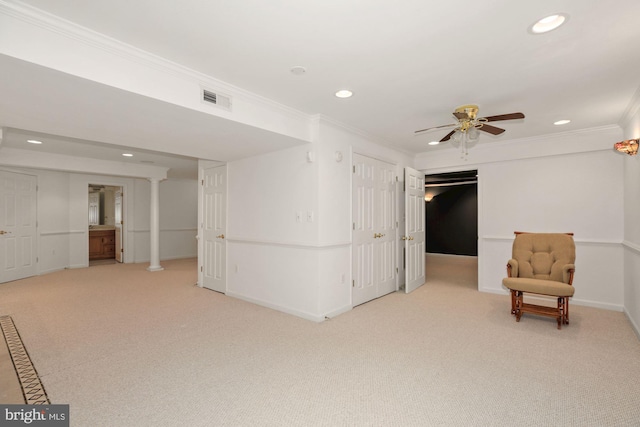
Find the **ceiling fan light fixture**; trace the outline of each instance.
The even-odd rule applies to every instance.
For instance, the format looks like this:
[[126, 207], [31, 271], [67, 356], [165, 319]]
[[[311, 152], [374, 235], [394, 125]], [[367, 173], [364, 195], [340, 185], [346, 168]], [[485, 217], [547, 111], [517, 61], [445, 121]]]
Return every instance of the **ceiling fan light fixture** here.
[[479, 132], [477, 127], [475, 126], [471, 126], [468, 130], [467, 132], [469, 141], [475, 142], [476, 141], [479, 139]]
[[549, 32], [556, 29], [565, 23], [568, 19], [568, 15], [560, 13], [562, 14], [554, 14], [546, 17], [539, 20], [530, 27], [531, 33], [536, 34], [541, 34]]

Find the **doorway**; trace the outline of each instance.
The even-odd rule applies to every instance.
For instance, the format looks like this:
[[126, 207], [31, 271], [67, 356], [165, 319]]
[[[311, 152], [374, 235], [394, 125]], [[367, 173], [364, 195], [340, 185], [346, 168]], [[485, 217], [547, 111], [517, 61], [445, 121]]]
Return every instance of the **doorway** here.
[[466, 171], [429, 175], [425, 177], [426, 222], [427, 238], [426, 253], [432, 253], [456, 255], [477, 256], [478, 252], [477, 242], [478, 238], [478, 205], [477, 170]]
[[100, 184], [88, 184], [88, 191], [88, 257], [90, 266], [103, 264], [122, 263], [124, 258], [123, 233], [123, 187]]
[[[429, 175], [425, 176], [426, 229], [427, 235], [426, 256], [429, 269], [436, 274], [440, 271], [445, 271], [449, 274], [458, 274], [467, 269], [478, 269], [478, 182], [478, 170], [465, 171]], [[477, 283], [469, 283], [468, 285], [477, 288]]]

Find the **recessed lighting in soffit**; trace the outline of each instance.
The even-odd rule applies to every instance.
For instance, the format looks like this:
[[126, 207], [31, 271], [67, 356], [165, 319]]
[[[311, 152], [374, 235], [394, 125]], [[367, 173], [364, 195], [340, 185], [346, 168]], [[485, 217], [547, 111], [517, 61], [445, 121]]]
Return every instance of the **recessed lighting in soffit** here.
[[567, 124], [571, 122], [571, 120], [565, 119], [561, 120], [559, 120], [553, 123], [555, 125], [563, 125]]
[[133, 157], [133, 154], [129, 153], [123, 153], [122, 156], [127, 157]]
[[428, 145], [432, 145], [433, 146], [438, 145], [441, 143], [438, 141], [432, 141], [428, 143]]
[[27, 140], [28, 143], [35, 144], [42, 144], [42, 141], [30, 139], [31, 140]]
[[349, 97], [353, 96], [353, 92], [349, 90], [343, 89], [344, 90], [340, 90], [335, 93], [335, 96], [339, 98], [351, 98]]
[[553, 14], [539, 20], [530, 27], [529, 31], [534, 34], [542, 34], [556, 29], [565, 23], [568, 19], [568, 15], [563, 13]]
[[305, 74], [306, 72], [306, 68], [302, 66], [295, 66], [290, 69], [290, 71], [291, 73], [297, 76], [301, 76]]

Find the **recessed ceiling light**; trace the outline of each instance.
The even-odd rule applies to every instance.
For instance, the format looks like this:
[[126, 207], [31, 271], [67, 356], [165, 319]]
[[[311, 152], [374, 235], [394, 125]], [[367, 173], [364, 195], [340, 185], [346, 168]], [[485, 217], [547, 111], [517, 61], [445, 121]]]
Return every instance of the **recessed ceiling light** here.
[[129, 153], [123, 153], [122, 156], [127, 157], [133, 157], [133, 154]]
[[353, 92], [349, 90], [340, 90], [335, 93], [335, 94], [336, 97], [341, 98], [348, 98], [352, 96], [353, 96]]
[[535, 34], [540, 34], [548, 32], [553, 30], [557, 28], [567, 21], [568, 15], [564, 14], [555, 14], [546, 17], [539, 20], [534, 24], [530, 27], [530, 31]]
[[306, 68], [302, 66], [295, 66], [290, 69], [290, 71], [291, 73], [298, 76], [303, 75], [306, 73]]
[[27, 140], [28, 143], [35, 144], [42, 144], [42, 141], [37, 140], [33, 140], [29, 139], [31, 140]]
[[439, 145], [440, 142], [438, 141], [432, 141], [427, 144], [429, 145]]
[[564, 125], [570, 123], [571, 121], [567, 119], [562, 119], [564, 120], [561, 120], [554, 122], [554, 125]]

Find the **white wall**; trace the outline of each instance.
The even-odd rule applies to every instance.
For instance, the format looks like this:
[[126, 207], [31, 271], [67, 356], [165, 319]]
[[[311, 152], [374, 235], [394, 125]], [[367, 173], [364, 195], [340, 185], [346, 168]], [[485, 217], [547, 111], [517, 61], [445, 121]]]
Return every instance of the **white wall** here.
[[[623, 208], [624, 204], [623, 175], [623, 159], [610, 148], [621, 135], [621, 129], [605, 128], [591, 131], [552, 135], [537, 141], [528, 140], [526, 146], [517, 147], [510, 153], [502, 153], [500, 161], [476, 161], [476, 147], [469, 152], [470, 161], [475, 162], [469, 169], [478, 168], [479, 274], [479, 290], [507, 294], [501, 283], [506, 274], [506, 262], [510, 257], [514, 231], [551, 232], [574, 232], [577, 253], [574, 303], [622, 311], [624, 302], [623, 267]], [[446, 162], [436, 159], [439, 171], [446, 169]], [[480, 150], [478, 158], [492, 158]], [[450, 168], [460, 170], [460, 163], [455, 163]]]
[[[640, 337], [640, 155], [633, 156], [621, 155], [624, 159], [624, 198], [625, 202], [624, 209], [624, 276], [625, 312]], [[636, 93], [635, 101], [624, 124], [624, 139], [640, 138], [640, 91]]]
[[[159, 183], [160, 236], [160, 260], [197, 257], [197, 228], [198, 186], [196, 180], [166, 180]], [[134, 185], [135, 201], [136, 207], [132, 227], [128, 230], [133, 234], [135, 241], [135, 247], [133, 263], [148, 262], [150, 258], [150, 200], [150, 181], [146, 180], [136, 179]]]
[[[317, 117], [314, 123], [313, 142], [305, 145], [228, 163], [227, 276], [227, 294], [309, 319], [319, 321], [351, 309], [351, 159], [354, 151], [396, 163], [399, 171], [411, 162], [410, 157], [373, 143], [367, 138]], [[342, 160], [337, 162], [336, 151], [341, 152]]]
[[[96, 184], [123, 186], [125, 195], [124, 210], [124, 230], [125, 262], [145, 262], [149, 260], [149, 205], [150, 183], [146, 180], [130, 178], [72, 173], [37, 169], [1, 167], [5, 170], [24, 173], [36, 176], [38, 185], [37, 203], [38, 239], [38, 275], [66, 268], [78, 268], [88, 266], [88, 184]], [[168, 180], [160, 184], [161, 238], [161, 259], [197, 257], [196, 242], [197, 182], [193, 180]]]
[[481, 219], [479, 243], [483, 248], [479, 274], [479, 290], [493, 292], [506, 292], [500, 283], [505, 274], [506, 261], [510, 258], [514, 231], [551, 232], [573, 232], [576, 245], [576, 266], [574, 303], [592, 305], [611, 309], [622, 310], [623, 303], [622, 268], [623, 203], [622, 178], [622, 159], [613, 150], [609, 150], [481, 165], [478, 169]]

